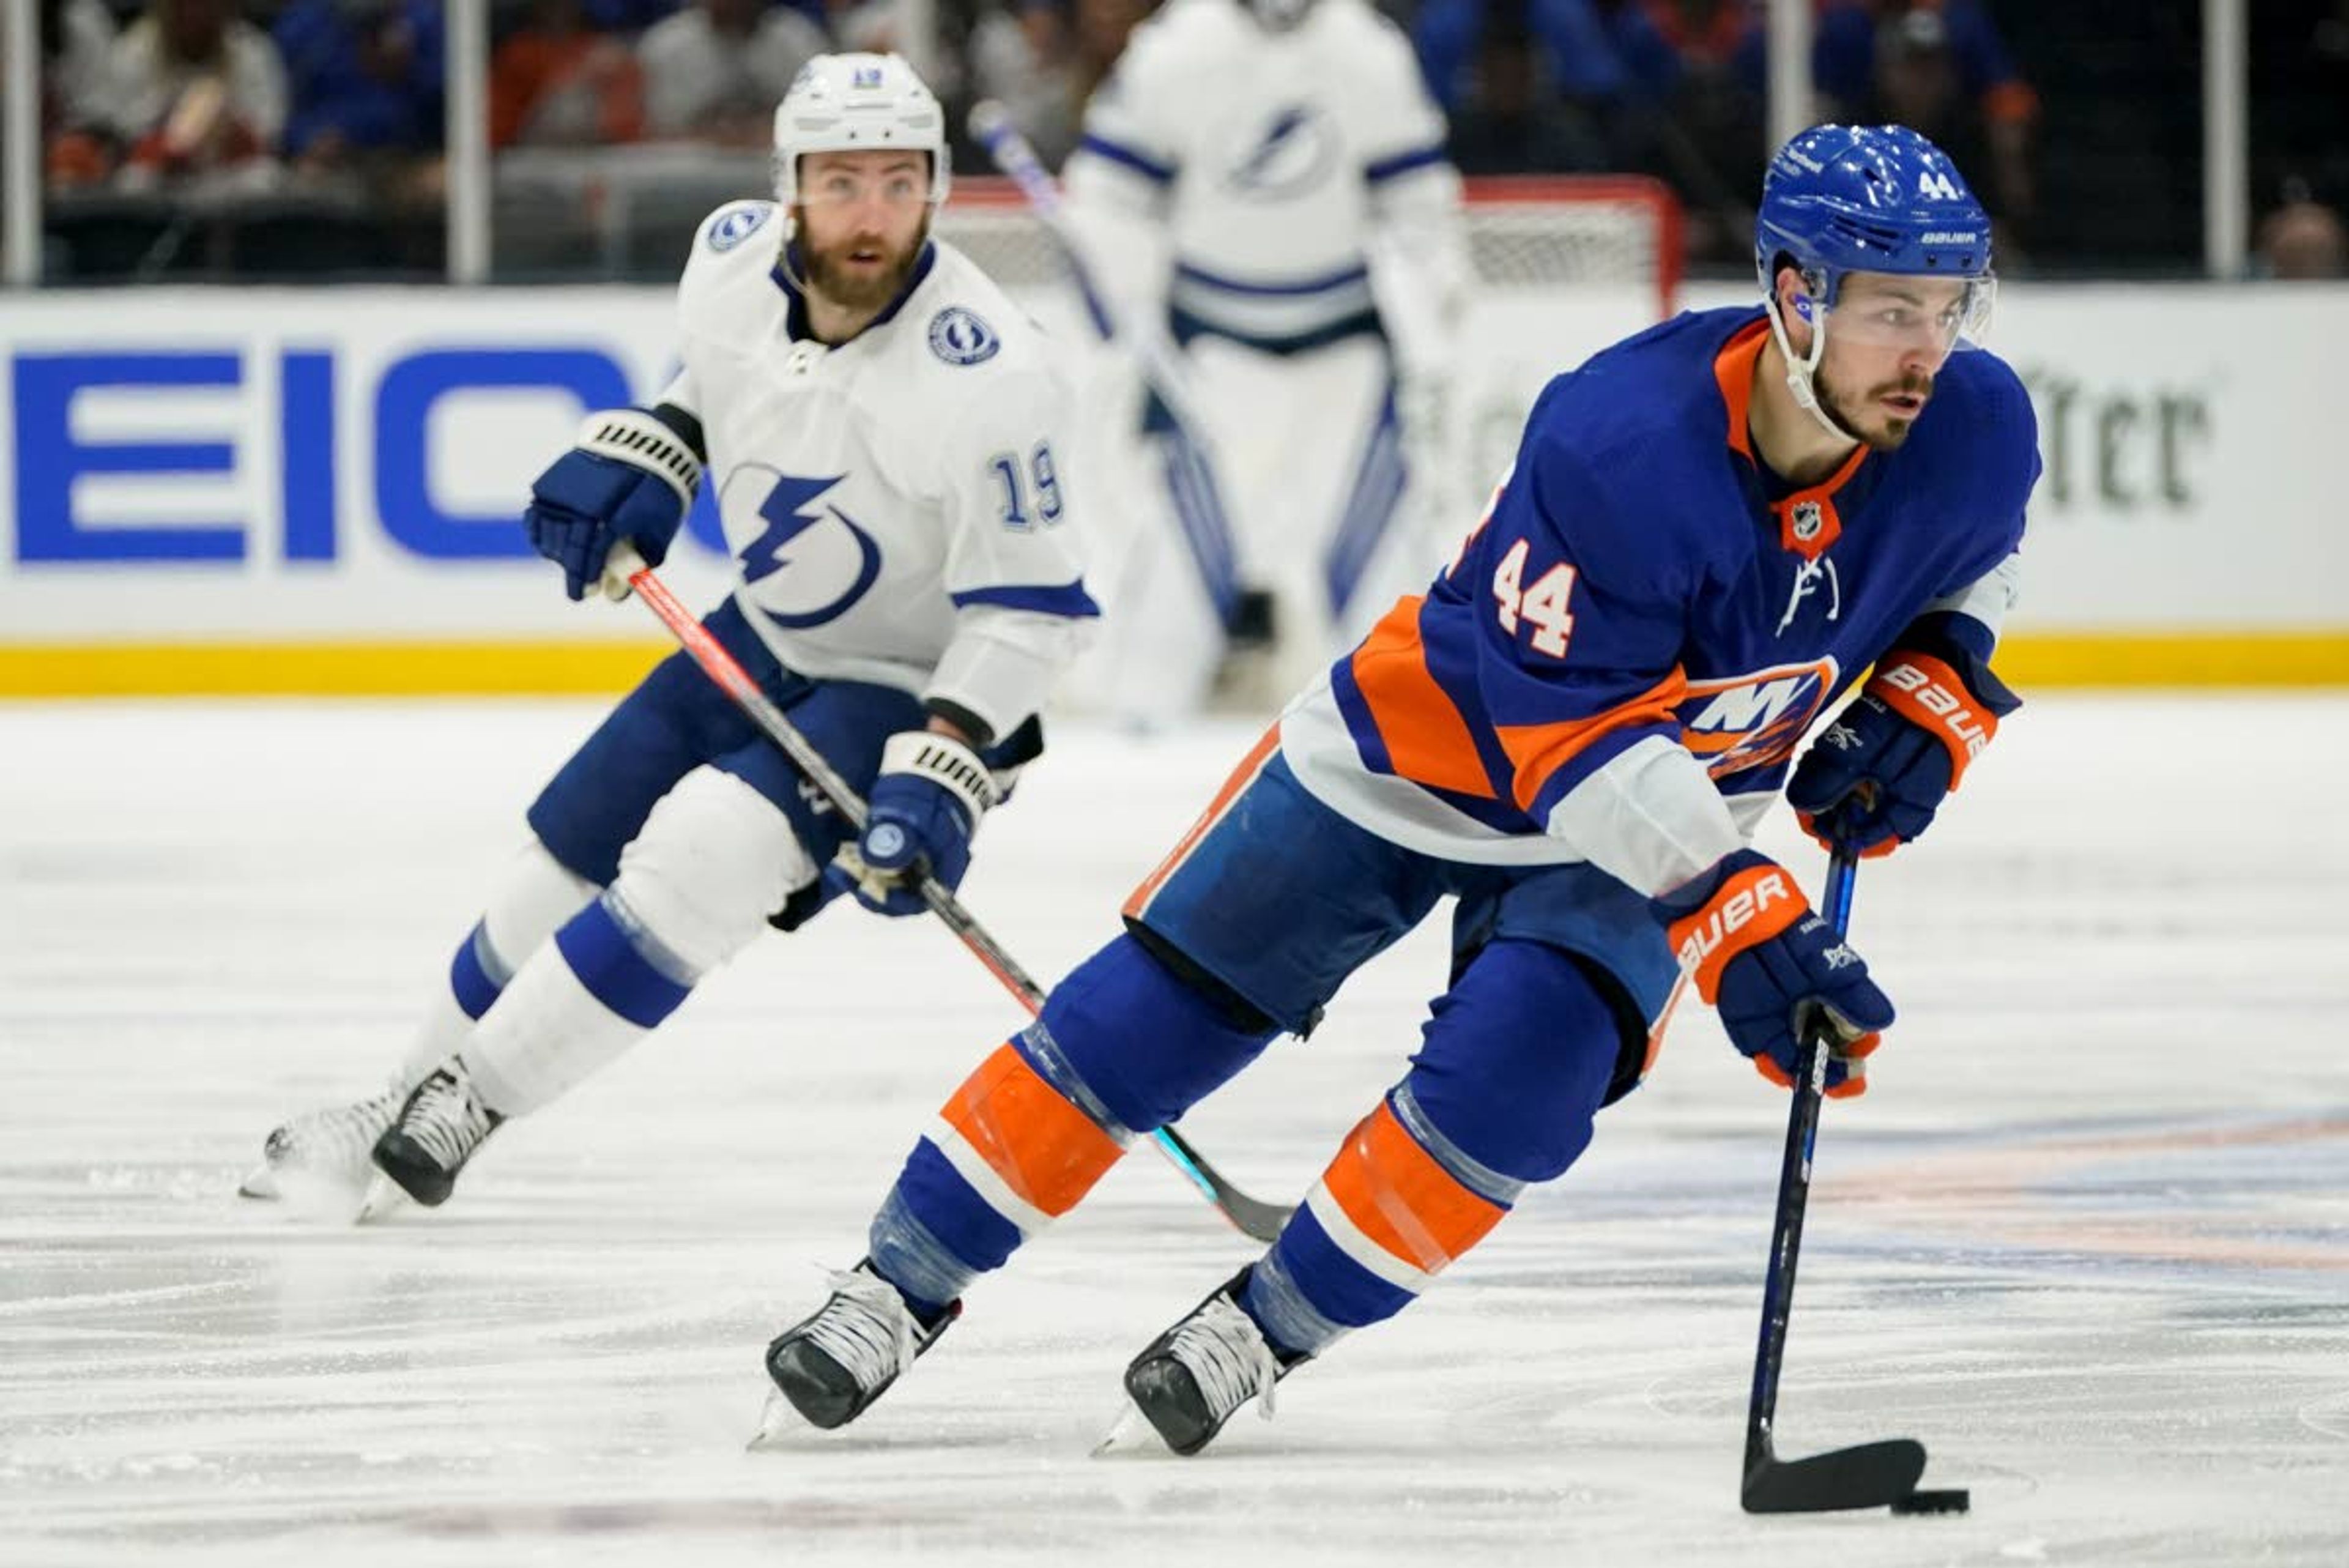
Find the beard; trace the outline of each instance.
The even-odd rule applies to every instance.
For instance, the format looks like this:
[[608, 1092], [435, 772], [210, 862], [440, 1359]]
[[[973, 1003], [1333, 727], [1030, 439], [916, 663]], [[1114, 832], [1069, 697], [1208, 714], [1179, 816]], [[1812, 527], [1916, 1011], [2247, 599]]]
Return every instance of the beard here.
[[[910, 276], [927, 234], [926, 222], [902, 250], [891, 254], [885, 238], [871, 234], [853, 235], [836, 244], [820, 248], [802, 239], [802, 260], [808, 286], [833, 304], [853, 312], [878, 311], [896, 297]], [[882, 253], [883, 265], [875, 269], [852, 269], [848, 258], [858, 250]]]
[[1902, 418], [1885, 410], [1878, 400], [1898, 394], [1909, 394], [1921, 399], [1919, 414], [1929, 405], [1934, 379], [1930, 376], [1913, 376], [1878, 385], [1855, 397], [1847, 394], [1827, 374], [1823, 365], [1814, 378], [1822, 408], [1847, 432], [1877, 452], [1890, 452], [1904, 444], [1914, 426], [1915, 417]]

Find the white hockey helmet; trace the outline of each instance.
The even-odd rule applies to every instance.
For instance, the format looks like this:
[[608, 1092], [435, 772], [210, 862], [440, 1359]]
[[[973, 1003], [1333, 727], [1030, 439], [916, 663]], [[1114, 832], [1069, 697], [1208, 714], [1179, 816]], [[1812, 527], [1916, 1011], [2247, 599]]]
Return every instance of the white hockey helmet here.
[[933, 210], [945, 201], [950, 179], [945, 118], [938, 101], [908, 63], [897, 54], [844, 53], [814, 57], [801, 68], [774, 113], [773, 156], [776, 196], [786, 210], [798, 203], [800, 159], [807, 153], [910, 148], [929, 153], [932, 169], [928, 199]]

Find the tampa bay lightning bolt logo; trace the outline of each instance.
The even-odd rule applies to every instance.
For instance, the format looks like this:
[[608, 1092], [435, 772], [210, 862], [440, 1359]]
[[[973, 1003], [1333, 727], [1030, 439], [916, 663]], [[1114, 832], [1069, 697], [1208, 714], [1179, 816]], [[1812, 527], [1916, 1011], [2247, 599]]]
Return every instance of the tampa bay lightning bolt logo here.
[[756, 512], [768, 526], [739, 553], [745, 586], [757, 588], [749, 600], [776, 625], [790, 630], [824, 625], [845, 612], [873, 587], [881, 570], [881, 550], [875, 539], [837, 507], [822, 500], [845, 475], [802, 478], [760, 464], [743, 464], [729, 475], [725, 490], [767, 483], [771, 487]]
[[707, 242], [713, 252], [723, 253], [730, 250], [765, 224], [773, 209], [770, 203], [757, 202], [732, 207], [721, 213], [710, 221], [706, 234]]
[[996, 355], [1001, 343], [992, 328], [977, 314], [960, 306], [950, 306], [935, 315], [928, 327], [928, 341], [934, 354], [950, 365], [968, 366], [984, 362]]
[[1238, 147], [1225, 182], [1235, 192], [1250, 197], [1277, 198], [1291, 195], [1319, 183], [1335, 165], [1336, 142], [1323, 116], [1312, 105], [1292, 105], [1276, 110], [1270, 119]]

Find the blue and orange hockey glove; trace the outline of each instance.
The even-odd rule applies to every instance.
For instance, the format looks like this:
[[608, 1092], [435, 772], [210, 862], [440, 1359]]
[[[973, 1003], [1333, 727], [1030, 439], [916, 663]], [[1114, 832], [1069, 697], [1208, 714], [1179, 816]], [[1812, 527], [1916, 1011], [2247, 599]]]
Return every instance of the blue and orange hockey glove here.
[[1895, 1016], [1891, 1002], [1868, 977], [1868, 964], [1827, 922], [1816, 915], [1788, 871], [1768, 857], [1750, 849], [1732, 853], [1706, 872], [1651, 902], [1674, 951], [1705, 1002], [1715, 1006], [1733, 1044], [1772, 1082], [1791, 1087], [1803, 1038], [1815, 1021], [1825, 1021], [1830, 1053], [1824, 1092], [1837, 1098], [1866, 1092], [1864, 1059], [1875, 1050]]
[[1923, 834], [1945, 797], [1957, 789], [1970, 763], [1991, 742], [2001, 720], [2022, 704], [1980, 658], [1951, 639], [1935, 639], [1931, 651], [1905, 647], [1885, 654], [1861, 692], [1801, 759], [1785, 792], [1805, 830], [1831, 850], [1845, 847], [1867, 858], [1881, 856]]

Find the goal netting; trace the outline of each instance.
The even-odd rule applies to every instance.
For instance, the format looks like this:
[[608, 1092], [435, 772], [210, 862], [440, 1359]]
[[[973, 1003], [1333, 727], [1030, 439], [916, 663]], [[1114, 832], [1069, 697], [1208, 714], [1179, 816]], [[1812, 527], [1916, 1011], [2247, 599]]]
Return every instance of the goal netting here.
[[[1638, 176], [1485, 177], [1467, 182], [1465, 222], [1475, 281], [1454, 358], [1443, 488], [1453, 504], [1474, 506], [1512, 453], [1524, 414], [1548, 379], [1610, 342], [1671, 313], [1680, 281], [1681, 215], [1677, 201], [1661, 182]], [[1075, 329], [1073, 290], [1052, 241], [1006, 180], [980, 177], [958, 181], [936, 226], [1042, 321]]]
[[[1670, 312], [1679, 282], [1680, 209], [1669, 189], [1654, 180], [1634, 176], [1486, 177], [1466, 182], [1466, 228], [1476, 276], [1487, 296], [1593, 292], [1647, 297], [1657, 318]], [[978, 177], [957, 179], [952, 200], [938, 216], [937, 230], [975, 258], [997, 282], [1012, 290], [1061, 286], [1065, 277], [1052, 244], [1006, 180]]]

